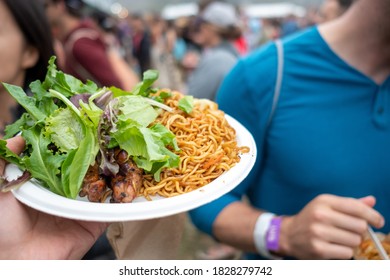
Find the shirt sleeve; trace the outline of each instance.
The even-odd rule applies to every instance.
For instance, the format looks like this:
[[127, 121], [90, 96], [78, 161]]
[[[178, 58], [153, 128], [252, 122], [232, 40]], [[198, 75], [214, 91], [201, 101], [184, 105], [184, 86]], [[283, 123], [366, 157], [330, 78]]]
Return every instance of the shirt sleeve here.
[[121, 88], [122, 86], [120, 81], [114, 71], [110, 61], [106, 52], [106, 48], [104, 44], [101, 40], [89, 38], [80, 38], [74, 43], [73, 52], [74, 57], [82, 67], [90, 73], [96, 80], [99, 83], [103, 86], [115, 86]]
[[257, 151], [257, 159], [254, 167], [246, 179], [238, 186], [228, 193], [216, 200], [212, 202], [193, 210], [189, 214], [191, 219], [195, 226], [208, 234], [213, 235], [213, 224], [217, 216], [225, 207], [234, 202], [241, 201], [244, 196], [249, 192], [251, 187], [260, 175], [263, 162], [263, 150], [267, 124], [271, 110], [276, 78], [276, 67], [277, 61], [275, 44], [271, 44], [266, 46], [262, 49], [246, 58], [240, 60], [224, 80], [217, 94], [217, 101], [219, 108], [237, 120], [249, 130], [255, 139]]

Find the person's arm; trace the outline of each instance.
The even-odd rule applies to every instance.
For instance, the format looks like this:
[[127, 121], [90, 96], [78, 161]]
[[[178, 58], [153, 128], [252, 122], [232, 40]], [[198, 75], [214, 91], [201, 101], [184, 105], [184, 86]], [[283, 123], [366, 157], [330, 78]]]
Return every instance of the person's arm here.
[[[49, 215], [35, 210], [19, 202], [10, 192], [4, 193], [0, 192], [0, 205], [3, 210], [1, 215], [0, 230], [0, 259], [9, 259], [13, 260], [20, 259], [81, 259], [92, 246], [100, 235], [103, 234], [108, 225], [107, 223], [90, 222], [71, 220]], [[20, 153], [23, 149], [25, 144], [23, 138], [18, 136], [7, 141], [7, 146], [16, 153]], [[0, 173], [3, 174], [5, 165], [4, 161], [0, 159]]]
[[256, 248], [254, 242], [253, 234], [256, 222], [259, 217], [263, 212], [245, 203], [238, 201], [230, 204], [222, 210], [215, 220], [213, 226], [213, 234], [220, 242], [234, 246], [246, 252], [251, 252], [256, 253]]

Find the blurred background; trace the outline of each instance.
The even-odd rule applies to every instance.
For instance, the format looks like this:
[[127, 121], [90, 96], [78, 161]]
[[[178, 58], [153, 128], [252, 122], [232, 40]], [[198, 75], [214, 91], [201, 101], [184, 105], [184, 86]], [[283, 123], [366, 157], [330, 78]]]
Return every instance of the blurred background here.
[[[189, 14], [196, 14], [198, 0], [146, 0], [142, 1], [134, 0], [85, 0], [85, 2], [104, 11], [119, 15], [123, 17], [130, 13], [137, 12], [157, 12], [161, 11], [164, 12], [164, 9], [177, 9], [177, 16], [181, 12]], [[228, 0], [225, 2], [229, 2], [245, 9], [249, 10], [255, 6], [262, 5], [266, 8], [268, 4], [280, 4], [291, 7], [298, 6], [310, 9], [318, 7], [324, 0], [292, 0], [288, 1], [274, 0]]]
[[[98, 24], [115, 43], [114, 44], [122, 56], [142, 79], [142, 73], [149, 68], [155, 68], [163, 74], [165, 69], [158, 69], [163, 56], [166, 67], [166, 57], [173, 56], [175, 66], [181, 72], [165, 79], [161, 76], [159, 87], [173, 88], [184, 93], [188, 93], [186, 88], [189, 76], [196, 67], [203, 48], [196, 42], [197, 22], [200, 12], [200, 5], [208, 0], [166, 0], [162, 1], [152, 0], [83, 0], [88, 6], [86, 14], [92, 16]], [[241, 56], [247, 54], [269, 41], [286, 36], [321, 22], [321, 7], [325, 0], [296, 0], [286, 1], [268, 0], [264, 1], [246, 0], [226, 0], [237, 8], [243, 38], [234, 42]], [[153, 61], [155, 57], [159, 61]]]
[[[113, 5], [119, 4], [126, 8], [130, 10], [136, 11], [140, 11], [151, 10], [158, 11], [167, 5], [189, 3], [193, 3], [197, 1], [191, 0], [146, 0], [142, 1], [134, 0], [85, 0], [94, 5], [107, 8]], [[301, 5], [304, 6], [318, 5], [322, 0], [292, 0], [288, 1], [272, 0], [230, 0], [226, 2], [228, 2], [243, 6], [252, 4], [261, 3], [276, 3], [283, 2]]]

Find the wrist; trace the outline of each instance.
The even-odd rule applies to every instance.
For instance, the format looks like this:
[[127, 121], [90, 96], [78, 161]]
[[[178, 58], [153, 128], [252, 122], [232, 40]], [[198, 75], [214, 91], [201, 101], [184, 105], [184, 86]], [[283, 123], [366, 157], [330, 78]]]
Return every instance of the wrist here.
[[266, 233], [266, 247], [269, 252], [277, 252], [279, 251], [280, 241], [279, 243], [281, 229], [282, 217], [280, 216], [276, 216], [271, 219], [271, 220]]
[[254, 243], [257, 251], [260, 255], [269, 259], [280, 259], [282, 258], [273, 252], [279, 248], [279, 236], [281, 227], [281, 217], [277, 217], [275, 214], [266, 212], [261, 214], [257, 219], [255, 226], [253, 235], [254, 239]]
[[285, 215], [282, 219], [280, 228], [279, 241], [279, 247], [277, 252], [276, 253], [278, 254], [287, 256], [291, 256], [290, 249], [289, 235], [290, 231], [290, 226], [292, 221], [292, 217], [286, 216]]
[[267, 248], [266, 243], [266, 235], [270, 224], [272, 220], [275, 216], [275, 214], [266, 212], [261, 214], [260, 215], [257, 219], [254, 230], [253, 234], [254, 242], [256, 249], [259, 254], [264, 257], [269, 258], [271, 257]]

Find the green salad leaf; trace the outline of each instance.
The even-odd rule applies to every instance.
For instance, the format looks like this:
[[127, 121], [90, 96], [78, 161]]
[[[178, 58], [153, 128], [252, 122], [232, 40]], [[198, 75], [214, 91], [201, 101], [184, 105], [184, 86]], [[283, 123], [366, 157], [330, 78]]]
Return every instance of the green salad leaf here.
[[190, 114], [192, 112], [194, 105], [194, 100], [193, 96], [186, 96], [182, 98], [179, 101], [178, 105], [181, 110], [188, 114]]

